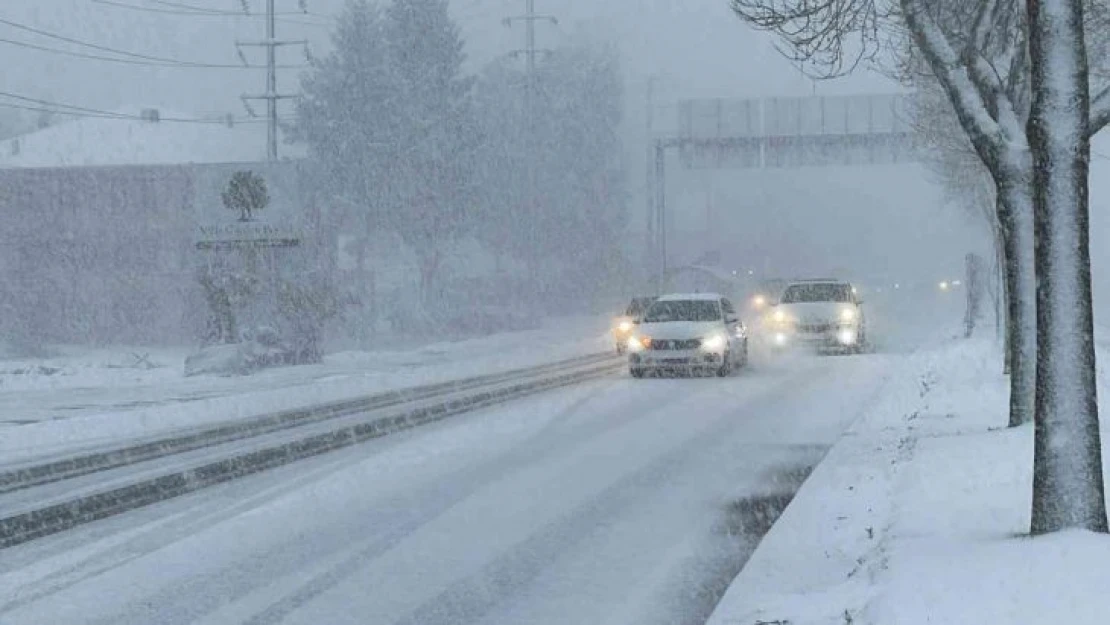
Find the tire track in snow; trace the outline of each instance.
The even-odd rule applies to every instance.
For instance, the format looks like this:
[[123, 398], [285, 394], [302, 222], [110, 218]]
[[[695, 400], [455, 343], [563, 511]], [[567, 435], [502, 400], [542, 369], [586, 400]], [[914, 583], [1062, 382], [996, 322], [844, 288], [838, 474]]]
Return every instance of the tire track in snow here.
[[[357, 543], [343, 542], [331, 545], [325, 557], [339, 551], [362, 547], [356, 556], [345, 560], [365, 561], [384, 551], [424, 524], [509, 470], [558, 454], [567, 445], [573, 445], [635, 420], [651, 410], [683, 399], [682, 395], [637, 397], [633, 409], [618, 419], [597, 419], [596, 415], [560, 434], [558, 430], [568, 419], [606, 394], [627, 400], [627, 394], [611, 395], [614, 385], [629, 384], [627, 380], [614, 379], [583, 388], [587, 393], [545, 420], [544, 425], [518, 445], [470, 469], [450, 475], [446, 483], [435, 482], [418, 490], [378, 502], [375, 510], [358, 529], [364, 531], [366, 526], [387, 528], [359, 541], [352, 529], [349, 537]], [[119, 624], [132, 622], [146, 624], [153, 618], [160, 623], [190, 622], [202, 614], [255, 589], [263, 582], [256, 578], [260, 566], [268, 570], [304, 570], [321, 558], [318, 544], [307, 549], [297, 541], [279, 546], [253, 563], [236, 563], [235, 568], [256, 575], [237, 575], [235, 571], [221, 571], [219, 584], [213, 584], [208, 573], [175, 585], [156, 596], [143, 599], [142, 604], [161, 607], [156, 615], [137, 605], [122, 608], [120, 614], [96, 622]], [[274, 497], [270, 495], [257, 497], [232, 510], [218, 509], [204, 522], [191, 523], [187, 531], [192, 534], [198, 533], [226, 519], [262, 506]], [[170, 538], [142, 552], [133, 553], [116, 564], [111, 563], [68, 581], [67, 587], [155, 551], [168, 542], [179, 540], [185, 536], [171, 534]], [[475, 413], [462, 420], [415, 431], [405, 444], [413, 444], [416, 437], [473, 425], [473, 421], [489, 418], [487, 413]], [[311, 478], [299, 480], [296, 486], [276, 489], [279, 495], [366, 459], [363, 455], [345, 460], [315, 472]], [[516, 418], [511, 412], [537, 405], [527, 400], [520, 405], [507, 404], [499, 409], [498, 419]], [[380, 510], [402, 510], [404, 514], [385, 514]], [[334, 574], [323, 574], [327, 580], [337, 579]], [[65, 587], [56, 587], [48, 594], [55, 594]], [[338, 564], [337, 568], [346, 570], [348, 564]], [[197, 496], [203, 503], [209, 497]], [[209, 592], [197, 592], [206, 587]]]
[[[479, 573], [457, 583], [425, 603], [396, 625], [461, 625], [465, 623], [485, 623], [489, 612], [507, 599], [516, 596], [564, 552], [604, 530], [619, 512], [637, 505], [674, 480], [682, 480], [690, 466], [705, 462], [705, 457], [714, 455], [709, 449], [721, 446], [734, 448], [733, 435], [747, 425], [746, 420], [736, 418], [736, 413], [724, 412], [703, 431], [599, 492], [581, 505], [569, 511], [561, 518], [541, 528], [527, 539], [485, 565]], [[777, 403], [782, 399], [776, 396], [744, 408], [745, 416], [765, 412], [760, 404]], [[809, 384], [792, 385], [793, 391], [800, 392]]]
[[[656, 393], [626, 393], [612, 387], [604, 387], [562, 411], [523, 443], [443, 484], [434, 484], [427, 490], [408, 499], [389, 502], [388, 508], [410, 510], [413, 514], [386, 534], [360, 540], [350, 547], [355, 553], [322, 567], [316, 567], [297, 577], [310, 579], [286, 589], [277, 600], [259, 601], [259, 609], [248, 618], [244, 610], [231, 609], [236, 621], [259, 625], [280, 622], [303, 605], [346, 580], [361, 568], [404, 540], [407, 536], [505, 475], [559, 456], [567, 450], [601, 435], [616, 430], [678, 402], [691, 400], [689, 394], [669, 392], [670, 387], [655, 387]], [[751, 388], [746, 392], [760, 396], [777, 393], [792, 382], [785, 378], [774, 385]], [[568, 430], [559, 431], [585, 407], [589, 407], [588, 420], [570, 425]], [[592, 405], [604, 393], [603, 401], [613, 402], [613, 408], [601, 409]], [[626, 380], [616, 386], [639, 389], [643, 382]], [[211, 622], [229, 622], [214, 617]], [[718, 388], [716, 380], [705, 380]], [[691, 384], [684, 380], [675, 383]]]

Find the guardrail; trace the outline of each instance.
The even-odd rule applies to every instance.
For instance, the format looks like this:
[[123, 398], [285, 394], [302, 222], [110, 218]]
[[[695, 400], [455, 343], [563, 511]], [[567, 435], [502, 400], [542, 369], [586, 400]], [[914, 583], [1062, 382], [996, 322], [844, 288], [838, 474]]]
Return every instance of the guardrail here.
[[[137, 479], [132, 483], [78, 495], [27, 509], [0, 518], [0, 548], [8, 547], [208, 487], [465, 412], [614, 373], [624, 367], [623, 361], [605, 353], [524, 369], [378, 394], [358, 399], [257, 417], [234, 425], [226, 424], [197, 432], [121, 448], [9, 471], [3, 484], [7, 493], [133, 464], [172, 456], [189, 451], [288, 429], [288, 440], [267, 443], [254, 449], [236, 451], [190, 463]], [[408, 404], [417, 404], [387, 415], [372, 416], [322, 432], [298, 433], [300, 427], [328, 420]], [[48, 467], [56, 467], [60, 474], [51, 479]]]
[[535, 375], [612, 359], [612, 354], [593, 354], [552, 363], [439, 383], [388, 391], [367, 396], [308, 407], [265, 414], [250, 418], [223, 422], [204, 427], [175, 433], [121, 447], [42, 462], [29, 462], [22, 465], [0, 470], [0, 494], [75, 477], [223, 443], [238, 440], [358, 413]]

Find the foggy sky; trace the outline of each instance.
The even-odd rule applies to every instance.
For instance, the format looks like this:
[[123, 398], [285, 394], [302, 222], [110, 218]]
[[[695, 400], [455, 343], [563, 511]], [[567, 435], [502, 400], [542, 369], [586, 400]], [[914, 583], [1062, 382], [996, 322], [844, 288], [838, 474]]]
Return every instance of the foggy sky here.
[[[726, 262], [743, 263], [771, 256], [779, 266], [794, 258], [799, 265], [822, 264], [821, 255], [854, 273], [881, 264], [932, 272], [937, 263], [956, 265], [980, 235], [959, 208], [945, 207], [920, 168], [908, 168], [898, 176], [918, 189], [907, 202], [904, 183], [873, 183], [865, 167], [848, 176], [833, 170], [809, 170], [766, 178], [752, 172], [673, 172], [671, 204], [674, 213], [676, 251], [702, 246], [707, 200], [718, 210], [720, 228], [712, 245], [723, 249]], [[643, 241], [646, 97], [648, 76], [656, 76], [656, 128], [674, 127], [675, 101], [690, 97], [730, 97], [893, 92], [897, 87], [877, 74], [863, 71], [847, 79], [813, 84], [777, 54], [768, 35], [753, 31], [730, 14], [727, 0], [537, 0], [537, 10], [557, 16], [559, 25], [537, 24], [538, 45], [555, 47], [582, 35], [618, 43], [626, 76], [625, 145], [631, 192], [629, 251], [637, 252]], [[194, 114], [245, 114], [239, 95], [264, 90], [264, 71], [157, 68], [78, 59], [0, 44], [0, 58], [4, 59], [0, 90], [95, 108], [148, 105]], [[262, 0], [252, 0], [253, 17], [181, 15], [130, 10], [86, 0], [3, 0], [0, 17], [105, 46], [195, 62], [238, 63], [234, 42], [263, 36]], [[524, 0], [451, 0], [463, 32], [472, 69], [523, 45], [523, 25], [506, 28], [501, 19], [524, 11]], [[284, 16], [278, 23], [278, 38], [308, 39], [315, 55], [327, 54], [329, 27], [345, 0], [307, 0], [311, 16]], [[1, 26], [0, 38], [96, 54], [102, 53]], [[236, 11], [240, 0], [180, 0], [188, 5]], [[296, 90], [298, 69], [279, 73], [279, 91]], [[282, 62], [304, 63], [298, 47], [281, 50]], [[155, 9], [170, 8], [147, 0], [110, 0]], [[276, 0], [280, 11], [296, 11], [298, 0]], [[245, 50], [252, 64], [265, 61], [260, 49]], [[765, 250], [768, 241], [783, 242]]]

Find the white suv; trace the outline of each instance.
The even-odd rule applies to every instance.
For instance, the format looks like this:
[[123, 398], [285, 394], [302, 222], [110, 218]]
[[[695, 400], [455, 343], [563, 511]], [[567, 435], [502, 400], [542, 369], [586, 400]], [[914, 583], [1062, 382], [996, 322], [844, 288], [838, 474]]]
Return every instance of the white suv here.
[[779, 348], [797, 345], [817, 348], [821, 350], [863, 351], [867, 344], [867, 327], [862, 302], [853, 286], [847, 282], [832, 280], [808, 280], [792, 282], [784, 289], [780, 300], [771, 315], [773, 344]]
[[638, 378], [650, 371], [708, 371], [722, 377], [747, 364], [748, 352], [747, 329], [740, 320], [731, 302], [717, 294], [681, 294], [661, 297], [648, 308], [632, 336], [628, 339], [629, 365], [631, 374]]

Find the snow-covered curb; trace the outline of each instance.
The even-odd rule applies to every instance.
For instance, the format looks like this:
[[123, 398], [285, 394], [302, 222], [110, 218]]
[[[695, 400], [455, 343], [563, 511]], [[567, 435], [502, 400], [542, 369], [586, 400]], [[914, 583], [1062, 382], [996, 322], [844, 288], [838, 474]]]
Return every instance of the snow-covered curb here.
[[997, 349], [990, 341], [957, 341], [910, 356], [892, 376], [881, 400], [845, 433], [805, 483], [727, 591], [708, 625], [805, 624], [903, 624], [1106, 623], [1110, 608], [1104, 597], [1105, 582], [1110, 579], [1110, 538], [1077, 532], [1034, 539], [1019, 536], [1028, 530], [1032, 465], [1032, 428], [998, 429], [1005, 425], [1006, 389]]
[[[0, 458], [6, 463], [15, 463], [44, 456], [71, 453], [108, 444], [114, 445], [178, 430], [281, 410], [304, 408], [326, 402], [339, 401], [385, 391], [538, 365], [612, 349], [605, 318], [550, 323], [543, 330], [509, 333], [461, 342], [429, 345], [405, 352], [335, 354], [326, 365], [277, 369], [246, 378], [190, 378], [179, 384], [159, 380], [143, 384], [142, 388], [105, 386], [97, 389], [92, 406], [71, 417], [0, 429]], [[34, 408], [51, 399], [31, 392], [0, 393], [0, 410], [6, 415], [18, 414], [24, 407]], [[140, 391], [144, 400], [120, 406], [119, 399]], [[55, 400], [83, 389], [55, 389], [52, 394]], [[107, 402], [104, 408], [95, 407], [99, 401]]]

